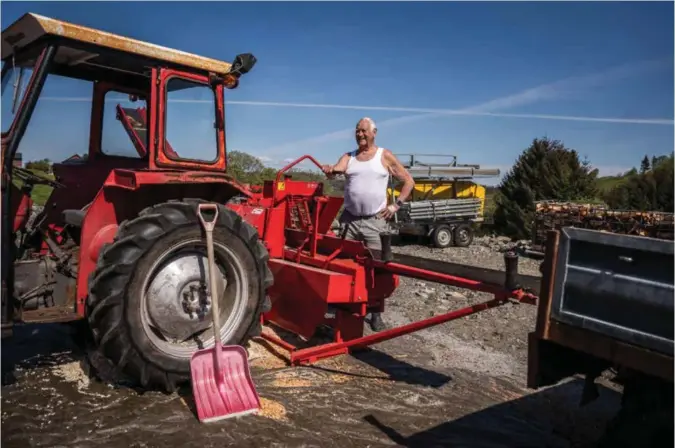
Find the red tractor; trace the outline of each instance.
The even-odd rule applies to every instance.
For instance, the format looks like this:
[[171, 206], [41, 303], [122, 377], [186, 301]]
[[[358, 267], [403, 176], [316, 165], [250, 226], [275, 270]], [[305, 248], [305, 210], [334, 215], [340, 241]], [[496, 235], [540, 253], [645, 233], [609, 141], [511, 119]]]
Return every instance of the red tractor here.
[[[290, 351], [293, 364], [312, 362], [514, 301], [534, 302], [536, 298], [525, 289], [539, 290], [539, 277], [517, 277], [517, 258], [510, 257], [506, 273], [397, 255], [393, 261], [387, 235], [383, 236], [383, 251], [368, 251], [361, 242], [340, 239], [329, 230], [342, 205], [342, 198], [325, 196], [322, 183], [295, 181], [285, 172], [303, 160], [317, 161], [306, 155], [278, 172], [276, 179], [250, 189], [227, 174], [224, 105], [225, 90], [237, 88], [242, 75], [250, 71], [256, 60], [251, 54], [238, 55], [231, 64], [28, 13], [2, 32], [2, 91], [3, 99], [2, 172], [2, 337], [11, 336], [14, 323], [84, 322], [97, 351], [127, 377], [147, 388], [171, 391], [190, 378], [190, 357], [199, 349], [211, 346], [206, 248], [197, 206], [205, 201], [220, 204], [213, 242], [221, 285], [227, 285], [219, 300], [222, 343], [242, 346], [258, 334]], [[43, 87], [53, 79], [61, 90], [68, 79], [90, 83], [91, 104], [88, 147], [85, 157], [73, 157], [52, 165], [53, 177], [12, 165], [37, 105], [50, 100]], [[364, 337], [364, 318], [369, 312], [380, 311], [398, 284], [398, 274], [491, 293], [493, 300]], [[308, 339], [323, 325], [333, 329], [333, 343], [301, 348], [262, 332], [263, 323], [270, 323]], [[114, 155], [108, 135], [121, 130], [132, 155]], [[54, 189], [41, 211], [33, 206], [35, 187], [45, 184]], [[202, 104], [208, 113], [184, 125], [196, 112], [178, 108], [176, 104]], [[121, 107], [122, 98], [146, 104], [141, 107]], [[196, 91], [204, 94], [194, 99], [184, 97]]]
[[[209, 318], [204, 319], [210, 305], [204, 293], [208, 279], [202, 231], [196, 205], [205, 201], [225, 204], [234, 196], [250, 197], [253, 193], [226, 174], [224, 91], [236, 88], [242, 75], [251, 70], [257, 60], [250, 54], [239, 55], [232, 64], [170, 49], [28, 13], [2, 32], [2, 85], [3, 107], [2, 160], [2, 335], [11, 336], [14, 323], [75, 321], [86, 319], [98, 350], [125, 374], [149, 388], [172, 390], [189, 376], [189, 358], [199, 347], [213, 344]], [[261, 331], [261, 314], [269, 304], [266, 293], [273, 280], [268, 264], [269, 252], [260, 238], [265, 216], [252, 207], [236, 211], [221, 204], [214, 236], [215, 251], [220, 270], [228, 285], [221, 302], [223, 343], [242, 344]], [[54, 178], [12, 165], [46, 81], [51, 78], [90, 81], [92, 102], [88, 153], [53, 165]], [[193, 89], [207, 92], [214, 114], [208, 118], [215, 156], [206, 161], [175, 151], [168, 142], [166, 124], [173, 112], [166, 98], [173, 93]], [[132, 158], [106, 154], [100, 145], [105, 104], [110, 92], [146, 102], [146, 108], [116, 108], [117, 118], [138, 152]], [[37, 184], [54, 188], [42, 211], [35, 216], [31, 194]], [[12, 103], [12, 113], [3, 106]]]

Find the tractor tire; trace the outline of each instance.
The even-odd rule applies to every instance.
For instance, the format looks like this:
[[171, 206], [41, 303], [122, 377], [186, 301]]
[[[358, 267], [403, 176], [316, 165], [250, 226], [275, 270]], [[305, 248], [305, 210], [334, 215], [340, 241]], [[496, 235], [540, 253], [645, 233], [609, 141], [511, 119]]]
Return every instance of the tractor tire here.
[[446, 248], [452, 245], [453, 239], [453, 234], [451, 229], [449, 225], [442, 224], [435, 228], [433, 232], [431, 237], [432, 243], [436, 248]]
[[453, 233], [453, 242], [456, 247], [466, 247], [470, 246], [473, 241], [474, 235], [473, 230], [470, 225], [466, 224], [459, 224], [454, 228]]
[[[86, 311], [91, 332], [98, 352], [114, 366], [119, 375], [132, 380], [146, 390], [161, 390], [170, 394], [190, 379], [190, 360], [195, 351], [213, 346], [213, 329], [209, 303], [205, 303], [204, 287], [208, 284], [208, 265], [204, 232], [198, 216], [198, 198], [159, 204], [145, 209], [136, 218], [122, 222], [113, 242], [103, 247], [98, 258], [97, 266], [90, 279]], [[222, 341], [224, 345], [244, 345], [261, 331], [260, 315], [270, 307], [266, 292], [273, 282], [273, 276], [268, 266], [269, 254], [259, 239], [257, 231], [233, 211], [221, 205], [213, 235], [215, 261], [223, 276], [218, 279], [221, 288], [225, 277], [228, 283], [221, 295], [220, 305]]]

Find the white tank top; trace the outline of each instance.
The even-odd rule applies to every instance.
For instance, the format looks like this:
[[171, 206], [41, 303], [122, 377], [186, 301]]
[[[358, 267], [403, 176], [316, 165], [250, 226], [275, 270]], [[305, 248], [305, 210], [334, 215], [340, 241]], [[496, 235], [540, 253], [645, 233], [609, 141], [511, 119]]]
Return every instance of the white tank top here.
[[369, 161], [358, 161], [355, 157], [356, 151], [350, 153], [350, 157], [345, 174], [346, 179], [344, 195], [344, 201], [345, 209], [351, 214], [355, 216], [371, 216], [376, 214], [387, 206], [387, 190], [389, 173], [382, 163], [382, 157], [383, 149], [378, 147], [375, 155]]

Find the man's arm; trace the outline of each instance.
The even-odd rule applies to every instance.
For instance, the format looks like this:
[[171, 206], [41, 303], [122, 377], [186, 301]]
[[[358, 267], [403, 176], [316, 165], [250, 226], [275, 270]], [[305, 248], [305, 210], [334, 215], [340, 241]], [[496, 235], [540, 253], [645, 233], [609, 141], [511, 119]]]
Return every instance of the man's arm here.
[[[414, 180], [410, 174], [391, 151], [385, 149], [383, 152], [383, 162], [389, 173], [404, 184], [401, 190], [398, 200], [403, 203], [410, 195], [415, 185]], [[398, 204], [392, 204], [383, 210], [381, 216], [386, 219], [392, 218], [399, 208]]]
[[399, 197], [400, 202], [404, 202], [410, 195], [415, 185], [414, 179], [392, 152], [385, 149], [383, 153], [383, 157], [386, 167], [393, 176], [403, 184]]
[[343, 154], [335, 165], [323, 165], [322, 170], [327, 176], [331, 177], [335, 174], [342, 174], [346, 171], [348, 164], [350, 155], [348, 154]]

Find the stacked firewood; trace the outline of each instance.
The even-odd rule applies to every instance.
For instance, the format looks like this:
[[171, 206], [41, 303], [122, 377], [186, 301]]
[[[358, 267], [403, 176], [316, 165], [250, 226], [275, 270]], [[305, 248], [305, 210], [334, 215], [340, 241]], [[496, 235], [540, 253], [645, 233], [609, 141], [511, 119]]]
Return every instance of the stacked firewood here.
[[673, 213], [631, 210], [612, 210], [603, 204], [580, 203], [548, 201], [540, 201], [535, 203], [536, 207], [532, 243], [533, 247], [544, 248], [547, 231], [569, 226], [623, 234], [636, 235], [673, 240], [674, 228], [674, 217]]

